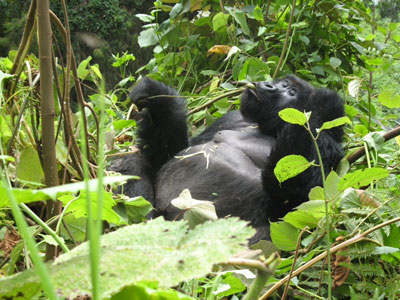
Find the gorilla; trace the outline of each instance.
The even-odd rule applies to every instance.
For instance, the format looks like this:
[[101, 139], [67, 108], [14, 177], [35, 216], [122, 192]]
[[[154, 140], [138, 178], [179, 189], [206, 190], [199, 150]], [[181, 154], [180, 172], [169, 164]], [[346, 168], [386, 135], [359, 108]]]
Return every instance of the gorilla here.
[[[344, 101], [333, 91], [322, 88], [316, 88], [292, 74], [282, 79], [269, 82], [255, 82], [253, 88], [246, 88], [241, 97], [240, 111], [231, 111], [216, 121], [199, 136], [189, 139], [186, 115], [186, 101], [178, 95], [175, 90], [159, 82], [144, 77], [130, 94], [130, 98], [139, 110], [140, 120], [138, 124], [138, 143], [139, 153], [123, 157], [113, 161], [110, 169], [124, 174], [139, 175], [142, 179], [138, 181], [128, 181], [124, 193], [131, 197], [141, 195], [154, 204], [156, 215], [162, 215], [167, 219], [174, 219], [180, 211], [169, 203], [185, 189], [189, 189], [194, 199], [212, 201], [219, 217], [231, 215], [250, 221], [257, 233], [249, 243], [253, 243], [261, 239], [269, 239], [269, 221], [276, 221], [301, 203], [307, 201], [310, 189], [323, 183], [319, 166], [312, 166], [302, 173], [280, 184], [273, 173], [276, 164], [283, 157], [291, 154], [302, 155], [309, 161], [319, 162], [312, 139], [302, 126], [286, 123], [278, 116], [278, 112], [286, 108], [295, 108], [301, 111], [312, 112], [309, 122], [313, 134], [325, 122], [344, 116]], [[343, 156], [342, 146], [343, 128], [338, 127], [320, 132], [318, 143], [326, 174], [335, 168]]]

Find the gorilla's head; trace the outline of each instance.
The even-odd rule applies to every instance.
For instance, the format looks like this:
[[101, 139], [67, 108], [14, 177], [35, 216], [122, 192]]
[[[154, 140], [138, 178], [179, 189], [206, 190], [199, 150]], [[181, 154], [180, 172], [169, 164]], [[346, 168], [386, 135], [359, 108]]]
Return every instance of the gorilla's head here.
[[284, 124], [278, 114], [282, 109], [294, 107], [301, 111], [313, 111], [311, 120], [317, 128], [322, 125], [322, 121], [332, 120], [343, 115], [343, 102], [336, 92], [326, 89], [318, 89], [306, 82], [293, 75], [289, 75], [282, 79], [268, 82], [256, 82], [253, 88], [246, 89], [241, 98], [241, 113], [247, 120], [258, 123], [262, 131], [266, 134], [275, 135], [278, 128]]

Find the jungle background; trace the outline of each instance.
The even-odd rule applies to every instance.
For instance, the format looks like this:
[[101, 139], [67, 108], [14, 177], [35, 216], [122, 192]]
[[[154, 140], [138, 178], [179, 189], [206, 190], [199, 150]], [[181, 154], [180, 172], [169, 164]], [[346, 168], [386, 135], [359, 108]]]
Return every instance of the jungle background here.
[[[1, 139], [0, 232], [0, 299], [267, 299], [399, 299], [400, 295], [399, 111], [400, 105], [400, 25], [399, 21], [400, 1], [274, 0], [233, 1], [223, 0], [196, 0], [120, 1], [116, 0], [52, 1], [0, 0], [0, 135]], [[254, 233], [245, 223], [234, 218], [215, 219], [212, 208], [205, 204], [195, 205], [189, 196], [180, 200], [185, 220], [170, 222], [159, 219], [146, 221], [145, 216], [153, 208], [145, 199], [112, 194], [113, 187], [131, 178], [106, 171], [108, 161], [121, 153], [135, 152], [136, 122], [129, 117], [133, 109], [127, 96], [133, 84], [145, 75], [174, 87], [187, 99], [191, 134], [196, 135], [225, 113], [239, 107], [241, 90], [246, 83], [281, 77], [293, 73], [316, 86], [328, 87], [339, 92], [346, 104], [345, 147], [347, 158], [338, 169], [327, 177], [324, 186], [312, 190], [309, 201], [286, 215], [281, 222], [271, 224], [271, 241], [263, 241], [249, 249], [245, 241]]]

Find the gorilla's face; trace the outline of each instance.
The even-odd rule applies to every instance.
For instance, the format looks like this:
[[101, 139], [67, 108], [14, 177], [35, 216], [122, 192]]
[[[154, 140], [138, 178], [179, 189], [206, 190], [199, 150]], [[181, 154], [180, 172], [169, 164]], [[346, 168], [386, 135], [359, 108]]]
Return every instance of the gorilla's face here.
[[[248, 88], [243, 94], [241, 100], [241, 112], [244, 117], [250, 121], [257, 122], [265, 133], [270, 130], [268, 127], [277, 125], [280, 120], [277, 113], [282, 109], [290, 107], [302, 107], [301, 103], [311, 96], [315, 89], [309, 84], [293, 75], [290, 75], [282, 79], [269, 82], [258, 82], [254, 84], [255, 88]], [[267, 121], [264, 116], [269, 116]]]

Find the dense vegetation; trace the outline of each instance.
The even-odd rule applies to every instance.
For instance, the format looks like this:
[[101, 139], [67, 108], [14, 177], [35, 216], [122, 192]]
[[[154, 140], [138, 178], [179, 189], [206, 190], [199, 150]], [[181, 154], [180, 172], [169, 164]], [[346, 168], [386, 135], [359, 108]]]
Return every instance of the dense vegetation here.
[[[155, 2], [105, 0], [79, 1], [52, 1], [50, 18], [44, 1], [0, 1], [0, 157], [1, 161], [0, 208], [0, 298], [53, 299], [59, 297], [73, 299], [105, 299], [267, 299], [396, 299], [400, 298], [400, 179], [399, 170], [400, 46], [399, 1], [280, 0], [276, 1], [189, 1], [159, 0]], [[191, 197], [181, 199], [185, 221], [167, 222], [160, 219], [144, 222], [151, 205], [142, 197], [130, 199], [123, 195], [114, 195], [110, 190], [130, 178], [104, 171], [107, 159], [121, 152], [134, 151], [136, 121], [129, 119], [128, 90], [138, 77], [147, 75], [173, 86], [187, 98], [190, 120], [195, 135], [230, 110], [238, 108], [242, 84], [280, 77], [292, 72], [315, 85], [338, 90], [345, 100], [347, 117], [325, 126], [345, 125], [347, 159], [324, 180], [324, 186], [311, 190], [310, 200], [285, 216], [281, 222], [271, 224], [272, 242], [264, 241], [249, 249], [245, 245], [253, 230], [235, 218], [204, 222], [216, 218], [210, 205], [193, 205]], [[284, 120], [308, 126], [305, 112], [291, 112]], [[291, 166], [292, 176], [304, 169], [304, 164]], [[44, 35], [50, 25], [54, 35]], [[42, 262], [56, 257], [54, 264]]]

